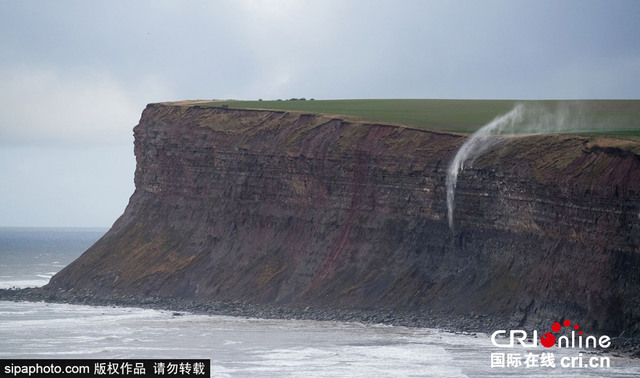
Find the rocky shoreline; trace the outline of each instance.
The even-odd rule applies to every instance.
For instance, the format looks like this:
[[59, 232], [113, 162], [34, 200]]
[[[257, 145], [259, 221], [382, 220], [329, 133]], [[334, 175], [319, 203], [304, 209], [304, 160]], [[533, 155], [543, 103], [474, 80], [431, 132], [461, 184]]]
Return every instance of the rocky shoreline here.
[[[78, 293], [50, 290], [43, 288], [25, 288], [23, 289], [0, 289], [0, 301], [20, 301], [58, 303], [99, 306], [128, 307], [173, 311], [177, 315], [188, 313], [271, 319], [284, 319], [356, 322], [367, 324], [381, 324], [425, 328], [438, 328], [449, 332], [474, 336], [479, 333], [489, 334], [499, 329], [543, 329], [546, 325], [523, 326], [520, 321], [475, 314], [470, 314], [466, 316], [429, 311], [413, 312], [384, 310], [380, 311], [326, 308], [298, 308], [268, 304], [254, 304], [241, 301], [226, 302], [207, 300], [196, 300], [172, 298], [99, 295], [92, 293]], [[617, 356], [640, 358], [640, 337], [630, 338], [622, 336], [612, 338], [612, 344], [610, 348], [600, 351]]]

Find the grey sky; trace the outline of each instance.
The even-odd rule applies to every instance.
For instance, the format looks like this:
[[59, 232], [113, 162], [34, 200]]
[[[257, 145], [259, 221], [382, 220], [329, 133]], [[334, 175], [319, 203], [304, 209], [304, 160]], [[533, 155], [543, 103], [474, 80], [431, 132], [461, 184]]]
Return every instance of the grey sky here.
[[203, 1], [0, 1], [0, 171], [0, 225], [109, 226], [123, 210], [133, 189], [134, 162], [131, 131], [147, 102], [202, 98], [270, 99], [300, 97], [321, 99], [342, 98], [507, 98], [511, 99], [576, 98], [640, 98], [640, 1], [451, 1], [249, 0]]

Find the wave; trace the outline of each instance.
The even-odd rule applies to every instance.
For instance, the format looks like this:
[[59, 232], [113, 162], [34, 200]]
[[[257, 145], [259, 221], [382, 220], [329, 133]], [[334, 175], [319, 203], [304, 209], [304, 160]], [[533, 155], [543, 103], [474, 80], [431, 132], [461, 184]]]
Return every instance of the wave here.
[[[27, 288], [40, 287], [46, 285], [51, 277], [50, 276], [45, 279], [24, 279], [0, 281], [0, 289], [23, 288]], [[39, 277], [46, 278], [39, 275]]]

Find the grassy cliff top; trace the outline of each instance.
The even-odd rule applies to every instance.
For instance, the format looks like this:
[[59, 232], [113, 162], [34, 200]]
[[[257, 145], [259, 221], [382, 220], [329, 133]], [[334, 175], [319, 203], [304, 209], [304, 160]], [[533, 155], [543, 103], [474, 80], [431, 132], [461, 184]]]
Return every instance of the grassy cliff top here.
[[500, 115], [512, 109], [517, 102], [556, 114], [565, 114], [576, 119], [569, 128], [563, 128], [562, 133], [602, 134], [635, 137], [640, 136], [640, 100], [546, 100], [540, 101], [492, 100], [409, 99], [364, 99], [342, 100], [319, 100], [289, 99], [291, 100], [249, 101], [226, 100], [220, 101], [198, 100], [177, 102], [168, 104], [184, 106], [217, 107], [245, 109], [255, 109], [289, 111], [326, 114], [369, 122], [400, 124], [413, 128], [465, 133], [471, 133]]

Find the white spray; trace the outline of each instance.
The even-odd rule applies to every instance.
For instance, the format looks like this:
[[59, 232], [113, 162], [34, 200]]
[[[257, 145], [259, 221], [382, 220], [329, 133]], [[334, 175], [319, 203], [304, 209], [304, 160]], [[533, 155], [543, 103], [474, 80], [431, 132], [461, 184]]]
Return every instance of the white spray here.
[[529, 105], [525, 108], [523, 104], [519, 103], [509, 112], [496, 118], [478, 130], [460, 147], [448, 168], [446, 179], [447, 201], [447, 216], [450, 229], [453, 230], [454, 197], [458, 174], [466, 167], [470, 167], [477, 158], [490, 148], [504, 139], [496, 136], [498, 134], [517, 133], [540, 134], [554, 132], [568, 132], [577, 131], [589, 126], [578, 102], [568, 103], [561, 104], [552, 112], [540, 105]]
[[453, 219], [455, 188], [456, 188], [458, 174], [465, 168], [465, 162], [469, 165], [479, 156], [492, 146], [499, 141], [491, 135], [501, 133], [505, 128], [522, 119], [524, 107], [522, 104], [518, 104], [509, 112], [496, 118], [492, 121], [478, 130], [460, 147], [448, 168], [446, 179], [448, 220], [450, 229], [453, 230]]

